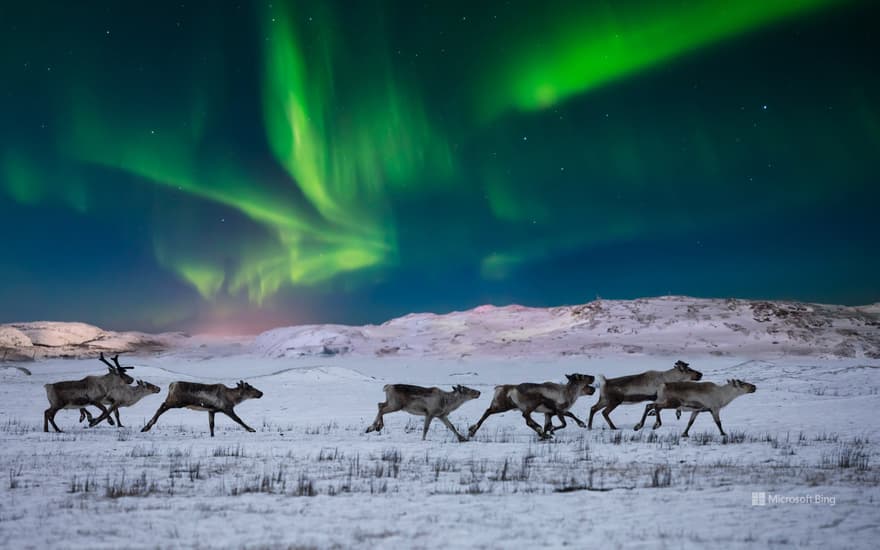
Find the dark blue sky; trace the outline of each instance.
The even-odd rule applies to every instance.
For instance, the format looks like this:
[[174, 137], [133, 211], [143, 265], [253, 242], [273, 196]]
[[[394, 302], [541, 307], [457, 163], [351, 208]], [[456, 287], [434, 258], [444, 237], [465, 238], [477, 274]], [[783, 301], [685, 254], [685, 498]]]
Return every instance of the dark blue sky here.
[[284, 322], [378, 322], [413, 311], [450, 311], [487, 303], [543, 306], [664, 294], [781, 299], [854, 304], [880, 301], [877, 159], [880, 155], [880, 85], [871, 52], [880, 50], [873, 24], [880, 14], [870, 2], [781, 0], [777, 5], [740, 0], [719, 11], [712, 3], [528, 2], [469, 3], [327, 2], [93, 4], [88, 10], [61, 3], [5, 3], [0, 12], [0, 219], [0, 322], [46, 319], [88, 321], [111, 329], [255, 331]]

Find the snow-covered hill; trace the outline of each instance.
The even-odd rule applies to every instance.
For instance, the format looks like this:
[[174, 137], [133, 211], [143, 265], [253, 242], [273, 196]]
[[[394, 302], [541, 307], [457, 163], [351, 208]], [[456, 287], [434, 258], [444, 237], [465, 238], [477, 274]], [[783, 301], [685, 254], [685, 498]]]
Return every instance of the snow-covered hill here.
[[107, 331], [86, 323], [38, 321], [0, 325], [0, 359], [12, 361], [21, 360], [32, 360], [56, 357], [77, 357], [93, 355], [98, 352], [135, 352], [162, 349], [171, 346], [173, 341], [180, 339], [180, 335], [172, 334], [155, 335], [138, 332], [119, 332]]
[[209, 357], [241, 353], [252, 353], [270, 358], [347, 355], [462, 358], [467, 356], [500, 358], [580, 356], [593, 357], [616, 356], [621, 354], [743, 356], [769, 358], [808, 356], [819, 358], [880, 358], [880, 304], [856, 307], [788, 302], [668, 296], [633, 300], [598, 300], [582, 305], [541, 308], [484, 305], [470, 310], [439, 315], [430, 313], [410, 314], [378, 325], [352, 326], [328, 324], [276, 328], [254, 337], [188, 337], [177, 332], [154, 335], [137, 332], [111, 332], [83, 323], [39, 322], [0, 325], [0, 360], [25, 360], [55, 357], [88, 357], [99, 351], [136, 353], [166, 350]]
[[407, 315], [382, 324], [357, 327], [338, 325], [310, 325], [273, 329], [258, 336], [253, 344], [258, 352], [270, 357], [352, 354], [462, 357], [467, 356], [494, 356], [505, 357], [582, 355], [593, 356], [646, 353], [672, 355], [684, 352], [715, 355], [850, 357], [880, 358], [880, 305], [853, 307], [801, 303], [797, 302], [708, 299], [669, 296], [626, 301], [598, 300], [583, 305], [546, 308], [480, 306], [471, 310], [440, 315], [425, 313]]

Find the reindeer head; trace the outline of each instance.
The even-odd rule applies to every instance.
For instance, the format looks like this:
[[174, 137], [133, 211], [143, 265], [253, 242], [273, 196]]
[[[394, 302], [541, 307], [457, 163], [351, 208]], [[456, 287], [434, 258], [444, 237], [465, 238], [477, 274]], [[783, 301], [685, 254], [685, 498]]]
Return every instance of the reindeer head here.
[[133, 378], [124, 371], [133, 369], [135, 367], [124, 367], [120, 365], [118, 359], [119, 355], [114, 356], [112, 359], [115, 365], [110, 364], [103, 355], [101, 351], [99, 359], [106, 364], [111, 374], [115, 374], [121, 377], [125, 384], [130, 384], [134, 382]]
[[595, 380], [595, 377], [591, 375], [576, 373], [572, 374], [567, 374], [566, 377], [571, 384], [578, 383], [592, 384]]
[[263, 392], [255, 388], [242, 380], [237, 384], [236, 388], [240, 393], [244, 399], [256, 398], [258, 399], [263, 396]]
[[754, 393], [756, 390], [756, 385], [749, 383], [736, 379], [730, 379], [727, 383], [743, 393]]
[[467, 398], [468, 400], [472, 399], [476, 399], [480, 397], [481, 392], [461, 385], [457, 385], [453, 387], [453, 392]]
[[158, 393], [161, 391], [158, 386], [144, 381], [139, 379], [136, 383], [138, 388], [145, 390], [150, 393]]
[[679, 360], [674, 364], [674, 369], [683, 376], [682, 380], [692, 380], [699, 381], [702, 377], [702, 373], [690, 368], [688, 363]]

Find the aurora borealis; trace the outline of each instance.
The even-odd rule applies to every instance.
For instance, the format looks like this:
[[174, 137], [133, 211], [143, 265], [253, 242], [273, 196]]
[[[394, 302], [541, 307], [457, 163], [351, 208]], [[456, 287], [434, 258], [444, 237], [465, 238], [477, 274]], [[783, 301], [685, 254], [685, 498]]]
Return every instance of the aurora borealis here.
[[58, 2], [5, 3], [0, 9], [0, 94], [0, 223], [4, 243], [0, 263], [0, 322], [42, 319], [80, 320], [118, 329], [256, 330], [284, 322], [376, 322], [413, 311], [450, 311], [484, 303], [546, 305], [664, 294], [793, 299], [850, 304], [880, 301], [880, 233], [876, 219], [880, 149], [880, 84], [870, 52], [879, 49], [872, 25], [880, 11], [869, 2], [824, 0], [732, 1], [512, 2], [260, 2], [90, 3], [87, 9]]

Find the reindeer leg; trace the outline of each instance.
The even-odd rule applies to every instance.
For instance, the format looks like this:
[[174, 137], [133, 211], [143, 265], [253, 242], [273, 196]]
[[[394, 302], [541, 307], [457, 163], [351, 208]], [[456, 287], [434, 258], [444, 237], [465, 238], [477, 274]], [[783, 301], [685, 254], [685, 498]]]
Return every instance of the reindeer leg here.
[[[124, 427], [121, 423], [121, 418], [120, 420], [118, 406], [114, 408], [114, 414], [116, 419], [117, 427]], [[112, 426], [112, 420], [108, 417], [108, 421]]]
[[652, 428], [654, 430], [658, 429], [662, 425], [661, 414], [660, 414], [662, 409], [660, 406], [655, 403], [654, 405], [654, 409], [656, 413], [656, 420]]
[[602, 412], [602, 414], [609, 426], [612, 430], [616, 430], [617, 428], [613, 423], [610, 418], [610, 413], [616, 408], [620, 405], [621, 401], [613, 401], [606, 406]]
[[[552, 417], [553, 415], [549, 413], [544, 413], [545, 419], [543, 428], [545, 433], [552, 433], [557, 428], [553, 426], [552, 421]], [[562, 427], [564, 427], [564, 419]]]
[[458, 432], [453, 424], [449, 421], [447, 416], [442, 416], [438, 418], [443, 422], [445, 426], [451, 430], [457, 437], [460, 442], [464, 442], [468, 440], [467, 438], [463, 436]]
[[54, 429], [58, 432], [63, 432], [63, 430], [59, 429], [56, 424], [54, 419], [59, 409], [52, 409], [52, 410], [49, 416], [49, 421]]
[[44, 413], [44, 433], [49, 431], [48, 427], [50, 422], [56, 432], [63, 432], [57, 426], [54, 421], [54, 417], [59, 409], [57, 409], [50, 407]]
[[601, 398], [591, 407], [588, 422], [588, 429], [592, 429], [593, 418], [596, 413], [597, 412], [604, 407], [605, 403], [604, 399]]
[[643, 415], [640, 421], [632, 428], [636, 431], [640, 430], [644, 425], [646, 419], [649, 414], [654, 408], [655, 403], [650, 403], [645, 406]]
[[537, 403], [535, 406], [525, 410], [522, 413], [527, 425], [537, 433], [541, 439], [546, 439], [550, 437], [550, 434], [547, 433], [532, 419], [531, 414], [537, 407]]
[[586, 427], [586, 424], [572, 413], [569, 411], [564, 411], [562, 414], [574, 420], [579, 427], [584, 428]]
[[387, 402], [378, 403], [378, 412], [373, 424], [367, 428], [366, 433], [369, 433], [375, 431], [381, 431], [384, 427], [384, 422], [383, 415], [401, 410], [403, 407], [399, 405], [391, 404]]
[[162, 403], [157, 411], [150, 421], [143, 427], [141, 431], [145, 432], [149, 431], [156, 422], [160, 416], [172, 408], [165, 403]]
[[424, 440], [426, 439], [426, 435], [429, 429], [430, 424], [433, 419], [434, 418], [426, 413], [424, 424], [423, 432], [423, 436], [422, 439]]
[[689, 437], [688, 432], [695, 420], [700, 411], [696, 410], [694, 411], [693, 411], [685, 430], [682, 434], [683, 435], [680, 436], [684, 438]]
[[257, 431], [246, 424], [240, 419], [232, 409], [227, 410], [223, 410], [221, 411], [244, 428], [249, 432], [254, 432]]
[[495, 408], [490, 406], [484, 413], [477, 423], [469, 427], [469, 437], [473, 437], [480, 428], [485, 420], [490, 416], [496, 414], [504, 412], [512, 409], [508, 408]]
[[[564, 417], [564, 413], [557, 411], [556, 416], [560, 419], [561, 423], [559, 426], [553, 426], [551, 421], [553, 416], [552, 414], [546, 414], [547, 420], [551, 425], [551, 429], [550, 433], [555, 433], [555, 431], [565, 428], [567, 424]], [[545, 432], [547, 432], [546, 427], [545, 428]]]
[[208, 411], [209, 418], [209, 422], [210, 436], [214, 437], [215, 414], [215, 411], [210, 410], [212, 411]]
[[95, 426], [106, 419], [112, 426], [113, 422], [110, 414], [118, 407], [113, 404], [109, 410], [102, 407], [103, 411], [101, 415], [94, 419], [90, 419], [89, 424], [90, 428]]
[[[80, 408], [80, 422], [82, 422], [84, 418], [87, 418], [90, 427], [92, 427], [101, 421], [94, 421], [94, 419], [90, 412], [85, 408]], [[107, 408], [103, 406], [103, 403], [98, 405], [102, 415], [107, 412]], [[105, 417], [110, 425], [115, 425], [111, 417]]]
[[710, 412], [722, 436], [727, 436], [723, 429], [720, 419], [720, 414], [719, 410], [714, 409], [710, 409]]
[[112, 405], [109, 410], [100, 403], [92, 403], [98, 406], [102, 412], [100, 416], [95, 419], [91, 418], [91, 415], [89, 415], [89, 426], [90, 428], [95, 426], [106, 419], [110, 425], [114, 424], [112, 419], [110, 415], [116, 405]]

